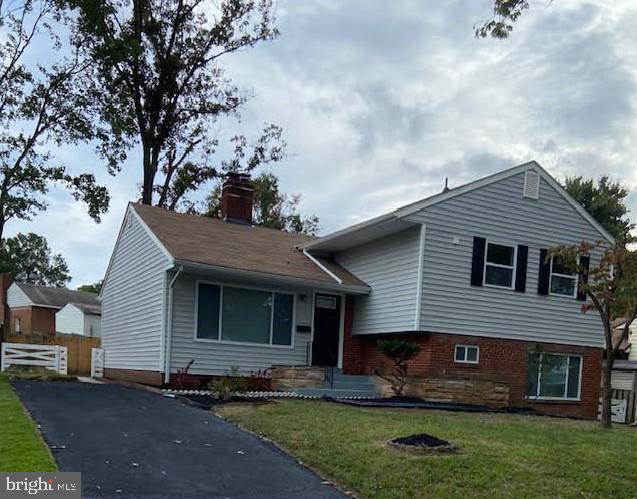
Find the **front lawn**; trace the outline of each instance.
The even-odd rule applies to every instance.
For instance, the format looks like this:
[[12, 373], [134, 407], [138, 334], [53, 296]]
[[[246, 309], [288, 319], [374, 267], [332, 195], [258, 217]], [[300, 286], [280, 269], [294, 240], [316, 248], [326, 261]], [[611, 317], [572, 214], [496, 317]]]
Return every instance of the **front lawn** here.
[[0, 375], [0, 471], [6, 472], [53, 471], [57, 469], [49, 450], [42, 440], [36, 427], [23, 408], [4, 375]]
[[[637, 480], [637, 429], [622, 427], [613, 430], [603, 430], [594, 422], [516, 415], [460, 413], [358, 408], [330, 403], [287, 400], [265, 405], [227, 405], [216, 410], [223, 416], [278, 443], [300, 459], [343, 487], [364, 497], [501, 498], [584, 498], [603, 497], [624, 498], [635, 497]], [[388, 447], [385, 442], [392, 438], [425, 432], [461, 446], [462, 453], [454, 455], [416, 456]]]

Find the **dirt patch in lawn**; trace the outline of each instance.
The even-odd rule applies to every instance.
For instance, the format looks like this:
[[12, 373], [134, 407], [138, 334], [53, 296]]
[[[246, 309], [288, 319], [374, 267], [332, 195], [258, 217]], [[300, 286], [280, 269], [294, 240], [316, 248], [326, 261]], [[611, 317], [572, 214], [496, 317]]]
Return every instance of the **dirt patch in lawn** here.
[[459, 448], [450, 442], [438, 438], [425, 433], [422, 433], [394, 439], [389, 441], [388, 444], [393, 447], [401, 450], [417, 454], [450, 454], [459, 452]]

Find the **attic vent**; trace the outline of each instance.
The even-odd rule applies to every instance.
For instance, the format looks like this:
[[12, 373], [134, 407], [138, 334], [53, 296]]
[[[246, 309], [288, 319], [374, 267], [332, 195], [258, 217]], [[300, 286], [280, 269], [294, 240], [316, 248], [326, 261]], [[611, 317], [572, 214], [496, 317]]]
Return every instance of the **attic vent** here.
[[524, 185], [523, 196], [528, 198], [537, 199], [539, 198], [540, 175], [536, 172], [529, 170], [527, 170], [525, 174], [525, 180]]

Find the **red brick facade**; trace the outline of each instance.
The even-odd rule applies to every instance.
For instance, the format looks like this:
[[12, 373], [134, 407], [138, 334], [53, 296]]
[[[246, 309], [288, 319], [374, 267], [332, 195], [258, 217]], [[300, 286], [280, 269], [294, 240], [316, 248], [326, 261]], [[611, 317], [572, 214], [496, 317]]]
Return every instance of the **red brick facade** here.
[[[409, 375], [426, 378], [436, 378], [486, 380], [503, 383], [509, 386], [509, 405], [516, 407], [533, 407], [538, 412], [596, 419], [600, 386], [601, 368], [603, 349], [597, 348], [508, 340], [436, 333], [403, 333], [396, 335], [351, 336], [353, 307], [348, 299], [345, 318], [345, 333], [343, 353], [343, 369], [346, 374], [373, 374], [374, 369], [388, 364], [388, 360], [376, 348], [377, 339], [397, 336], [418, 343], [422, 350], [409, 364]], [[581, 401], [530, 401], [525, 398], [527, 371], [527, 358], [529, 351], [538, 351], [577, 354], [582, 355]], [[478, 364], [459, 364], [454, 361], [455, 344], [479, 345], [480, 351]]]

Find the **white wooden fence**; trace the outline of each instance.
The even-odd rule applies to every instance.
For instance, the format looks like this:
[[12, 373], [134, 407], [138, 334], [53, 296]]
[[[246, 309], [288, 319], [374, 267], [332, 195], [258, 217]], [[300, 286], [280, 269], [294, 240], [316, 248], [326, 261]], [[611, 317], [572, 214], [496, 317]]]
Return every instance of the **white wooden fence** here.
[[35, 366], [41, 366], [57, 372], [64, 375], [68, 374], [67, 361], [67, 347], [58, 345], [47, 345], [3, 342], [1, 346], [0, 359], [0, 370], [4, 371], [12, 365]]
[[101, 348], [91, 348], [91, 378], [99, 378], [103, 377], [104, 361], [104, 350]]

